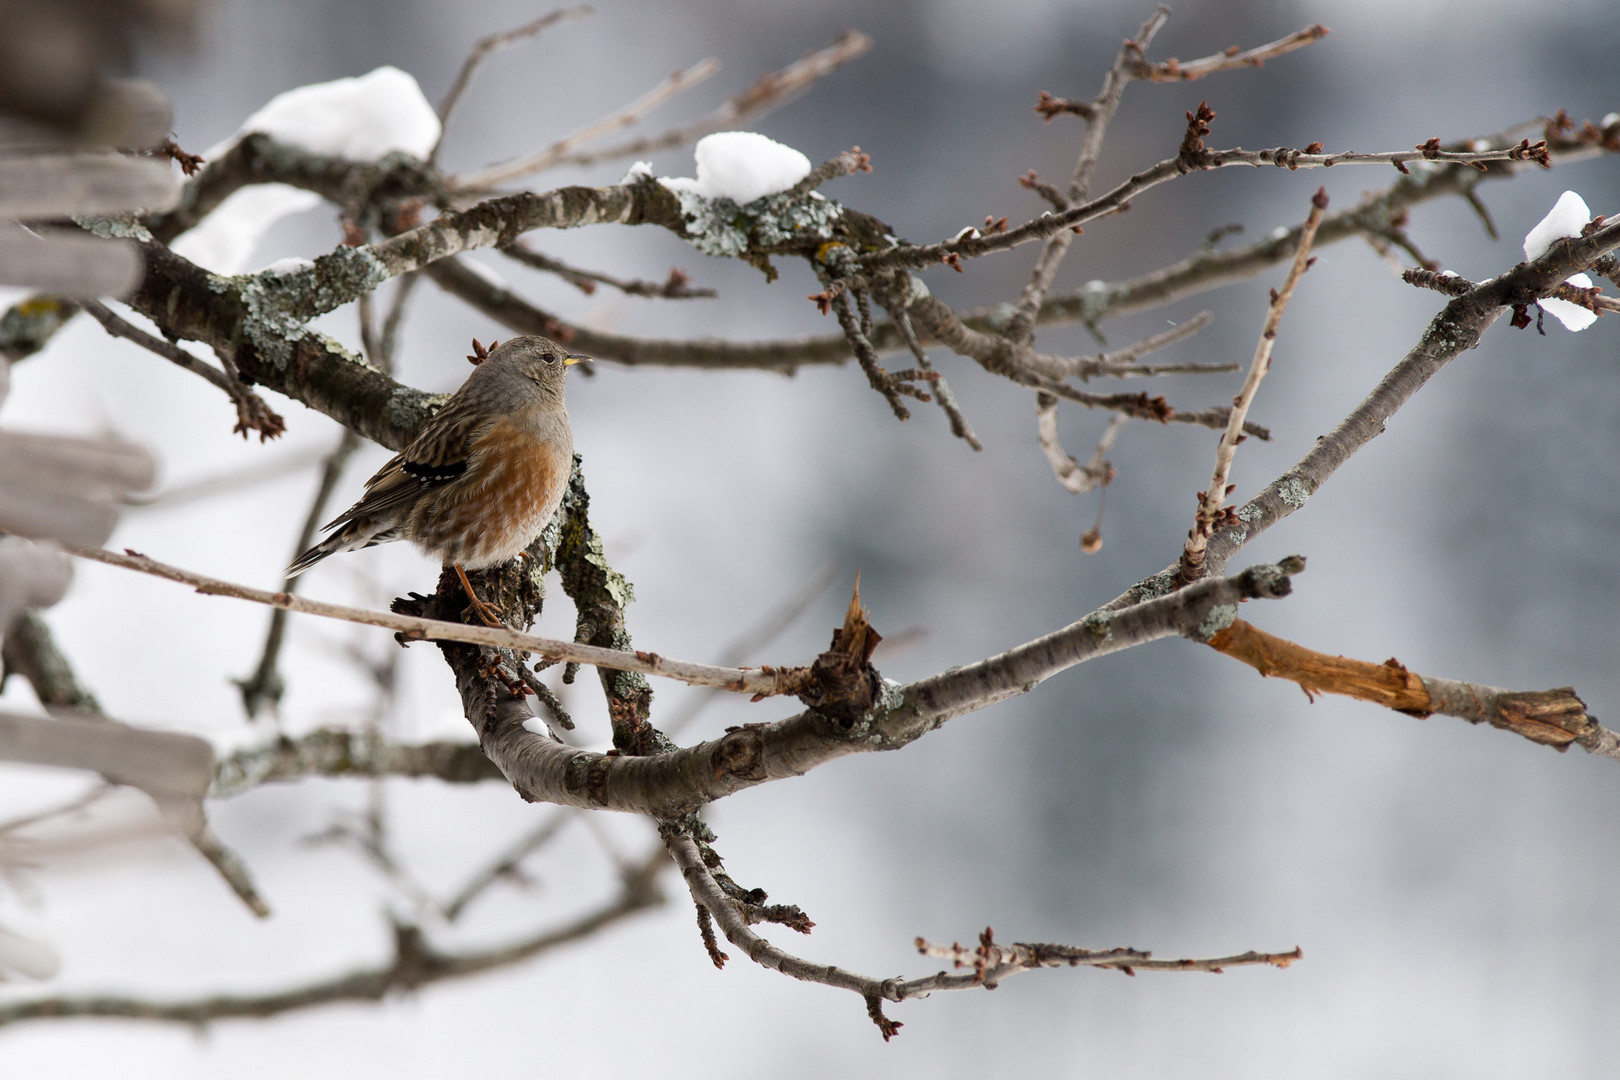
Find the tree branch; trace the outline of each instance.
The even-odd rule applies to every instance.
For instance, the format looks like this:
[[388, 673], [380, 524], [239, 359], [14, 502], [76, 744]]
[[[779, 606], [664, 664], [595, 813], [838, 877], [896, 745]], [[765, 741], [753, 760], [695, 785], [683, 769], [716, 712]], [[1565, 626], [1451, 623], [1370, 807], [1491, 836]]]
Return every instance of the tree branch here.
[[394, 957], [387, 963], [286, 990], [254, 994], [222, 994], [166, 1003], [142, 997], [105, 995], [32, 999], [0, 1003], [0, 1026], [30, 1020], [96, 1016], [199, 1025], [230, 1018], [264, 1018], [306, 1008], [343, 1001], [380, 1001], [392, 994], [412, 991], [433, 983], [480, 974], [510, 966], [569, 943], [589, 937], [631, 915], [663, 903], [655, 878], [667, 862], [663, 850], [657, 849], [626, 878], [619, 894], [602, 906], [558, 927], [493, 947], [448, 953], [432, 946], [418, 926], [394, 924]]
[[1218, 652], [1249, 665], [1263, 676], [1276, 676], [1299, 684], [1309, 698], [1318, 693], [1341, 694], [1421, 718], [1439, 713], [1495, 727], [1562, 751], [1574, 743], [1594, 754], [1620, 759], [1620, 734], [1600, 726], [1571, 686], [1536, 692], [1510, 691], [1476, 684], [1419, 675], [1392, 658], [1379, 665], [1320, 653], [1262, 631], [1241, 619], [1212, 636], [1207, 643]]

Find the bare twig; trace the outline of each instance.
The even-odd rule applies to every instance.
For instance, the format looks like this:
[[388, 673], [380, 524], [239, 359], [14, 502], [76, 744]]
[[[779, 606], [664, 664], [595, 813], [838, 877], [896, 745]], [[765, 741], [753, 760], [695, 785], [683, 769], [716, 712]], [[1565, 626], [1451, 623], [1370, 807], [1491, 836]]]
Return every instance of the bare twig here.
[[480, 65], [493, 53], [538, 35], [547, 28], [560, 22], [573, 20], [592, 14], [588, 5], [579, 7], [555, 10], [528, 23], [510, 30], [487, 35], [477, 41], [467, 57], [437, 110], [441, 125], [441, 133], [428, 158], [429, 164], [435, 163], [443, 140], [443, 132], [454, 109]]
[[894, 375], [884, 370], [861, 322], [857, 319], [847, 288], [837, 292], [833, 302], [839, 322], [871, 387], [883, 396], [897, 419], [903, 421], [909, 419], [910, 411], [899, 399], [905, 384], [897, 380]]
[[[863, 997], [870, 1016], [886, 1042], [904, 1025], [886, 1018], [880, 1004], [922, 998], [940, 990], [993, 989], [1003, 977], [1039, 968], [1088, 966], [1117, 969], [1131, 975], [1136, 970], [1220, 972], [1229, 967], [1263, 964], [1285, 969], [1303, 956], [1298, 948], [1286, 953], [1248, 953], [1213, 959], [1154, 960], [1148, 952], [1133, 949], [1091, 950], [1061, 945], [996, 945], [989, 930], [983, 932], [979, 949], [971, 952], [955, 945], [946, 950], [917, 938], [919, 953], [951, 959], [958, 967], [973, 967], [973, 972], [955, 975], [944, 972], [917, 979], [878, 979], [832, 965], [813, 963], [779, 948], [753, 932], [743, 911], [716, 881], [695, 842], [667, 826], [660, 831], [697, 904], [713, 918], [729, 941], [761, 966], [799, 980], [851, 991]], [[724, 963], [709, 935], [704, 942], [717, 967]]]
[[714, 298], [719, 294], [712, 288], [690, 286], [688, 275], [679, 269], [671, 269], [668, 277], [662, 282], [618, 278], [602, 273], [580, 269], [533, 250], [520, 241], [500, 249], [502, 254], [533, 268], [558, 275], [587, 295], [593, 294], [597, 284], [603, 284], [629, 295], [667, 299]]
[[1203, 363], [1140, 365], [1135, 362], [1140, 358], [1197, 334], [1214, 320], [1212, 314], [1206, 309], [1168, 330], [1143, 338], [1123, 348], [1092, 356], [1083, 356], [1066, 359], [1039, 354], [1038, 361], [1060, 369], [1067, 366], [1073, 376], [1085, 380], [1095, 376], [1125, 377], [1134, 376], [1152, 376], [1181, 373], [1218, 373], [1238, 370], [1238, 365], [1229, 363], [1209, 364]]
[[[277, 669], [279, 654], [284, 640], [287, 611], [278, 607], [272, 613], [260, 659], [252, 675], [236, 681], [249, 719], [256, 718], [265, 705], [275, 710], [285, 689], [285, 683]], [[309, 548], [327, 512], [327, 506], [350, 457], [360, 447], [360, 438], [345, 428], [337, 445], [326, 457], [316, 493], [312, 500], [298, 539], [292, 549], [293, 556]], [[299, 577], [288, 577], [283, 581], [282, 592], [293, 593], [299, 586]]]
[[1058, 437], [1056, 411], [1058, 400], [1055, 396], [1042, 392], [1037, 394], [1035, 410], [1038, 442], [1049, 463], [1058, 482], [1073, 494], [1085, 493], [1109, 483], [1113, 475], [1113, 468], [1105, 456], [1129, 420], [1125, 415], [1116, 415], [1111, 419], [1087, 464], [1083, 466], [1064, 451]]
[[597, 150], [566, 155], [559, 163], [588, 165], [603, 161], [644, 155], [684, 145], [711, 133], [735, 127], [749, 119], [767, 112], [791, 100], [812, 84], [870, 50], [874, 41], [866, 35], [855, 31], [846, 31], [829, 47], [811, 53], [782, 69], [765, 74], [742, 92], [730, 98], [711, 113], [658, 135], [640, 138]]
[[[1227, 428], [1232, 414], [1232, 407], [1219, 406], [1199, 411], [1185, 411], [1172, 406], [1162, 397], [1150, 397], [1145, 393], [1094, 394], [1062, 383], [1031, 376], [1014, 377], [1016, 382], [1087, 407], [1114, 411], [1131, 418], [1155, 421], [1161, 423], [1182, 423], [1218, 429]], [[1242, 430], [1244, 434], [1266, 441], [1271, 437], [1269, 429], [1245, 420]]]
[[1235, 45], [1218, 54], [1183, 63], [1173, 58], [1159, 63], [1149, 63], [1141, 59], [1131, 67], [1131, 73], [1134, 78], [1156, 82], [1190, 81], [1218, 72], [1247, 67], [1261, 67], [1264, 62], [1319, 41], [1331, 31], [1321, 24], [1315, 24], [1270, 43], [1241, 51]]
[[236, 494], [257, 486], [275, 482], [322, 462], [329, 453], [313, 446], [284, 452], [270, 460], [258, 462], [250, 466], [212, 475], [147, 494], [124, 495], [120, 503], [134, 511], [152, 510], [159, 511], [229, 493]]
[[[723, 666], [737, 667], [751, 659], [758, 650], [767, 646], [801, 615], [832, 583], [837, 574], [835, 568], [829, 563], [815, 573], [803, 587], [766, 615], [756, 624], [747, 628], [721, 650], [716, 662]], [[719, 697], [720, 691], [714, 688], [705, 688], [692, 695], [686, 707], [662, 724], [666, 733], [673, 737], [693, 722], [704, 708]]]
[[1189, 173], [1241, 165], [1255, 167], [1270, 165], [1290, 169], [1329, 167], [1340, 164], [1390, 164], [1406, 172], [1405, 162], [1422, 161], [1468, 165], [1481, 170], [1494, 163], [1531, 161], [1550, 168], [1551, 159], [1546, 143], [1531, 144], [1526, 140], [1515, 146], [1475, 151], [1447, 151], [1425, 144], [1412, 151], [1324, 154], [1288, 148], [1255, 151], [1203, 149], [1161, 161], [1129, 177], [1106, 194], [1059, 212], [1048, 213], [1000, 233], [960, 236], [928, 245], [899, 245], [861, 257], [864, 270], [869, 274], [888, 269], [934, 267], [954, 256], [966, 258], [1009, 249], [1062, 232], [1120, 210], [1134, 198], [1149, 189]]
[[[1161, 4], [1142, 25], [1135, 38], [1125, 42], [1105, 77], [1102, 89], [1083, 114], [1087, 129], [1065, 196], [1054, 206], [1061, 211], [1086, 196], [1108, 126], [1118, 107], [1124, 88], [1130, 80], [1130, 69], [1133, 58], [1138, 58], [1170, 17], [1170, 9]], [[1004, 335], [1015, 345], [1027, 344], [1031, 340], [1038, 311], [1075, 234], [1072, 228], [1048, 234]]]
[[1301, 239], [1293, 262], [1281, 288], [1273, 291], [1261, 334], [1243, 386], [1234, 398], [1230, 418], [1219, 442], [1210, 486], [1201, 494], [1193, 528], [1189, 533], [1180, 560], [1179, 579], [1184, 582], [1195, 580], [1204, 572], [1204, 557], [1210, 535], [1216, 525], [1225, 519], [1222, 510], [1228, 490], [1228, 481], [1237, 446], [1243, 437], [1243, 423], [1261, 382], [1269, 369], [1273, 344], [1285, 309], [1298, 283], [1312, 261], [1309, 251], [1328, 203], [1326, 191], [1320, 188], [1312, 200], [1311, 208], [1301, 230]]
[[141, 997], [105, 995], [14, 1000], [0, 1004], [0, 1026], [27, 1020], [92, 1016], [124, 1018], [200, 1026], [222, 1019], [248, 1017], [261, 1018], [340, 1001], [380, 1001], [392, 994], [413, 991], [426, 984], [470, 976], [505, 968], [594, 934], [634, 914], [664, 902], [655, 878], [668, 862], [663, 850], [656, 847], [614, 898], [559, 927], [488, 948], [447, 953], [432, 946], [418, 927], [394, 924], [394, 956], [381, 965], [366, 967], [287, 990], [240, 994], [224, 994], [167, 1002]]
[[[942, 375], [933, 382], [933, 396], [946, 415], [953, 434], [967, 442], [976, 451], [982, 450], [983, 446], [962, 413], [956, 397]], [[886, 306], [894, 325], [900, 332], [918, 365], [923, 371], [934, 371], [933, 366], [912, 325], [910, 317], [902, 303], [891, 299]]]
[[1201, 959], [1155, 959], [1149, 952], [1128, 947], [1098, 950], [1058, 944], [996, 944], [990, 927], [980, 934], [978, 947], [971, 949], [955, 943], [944, 947], [917, 937], [915, 945], [921, 955], [950, 960], [955, 968], [972, 968], [971, 974], [953, 976], [943, 972], [931, 979], [908, 980], [907, 987], [917, 987], [914, 997], [933, 989], [956, 989], [977, 986], [993, 990], [1006, 976], [1040, 968], [1084, 966], [1117, 970], [1132, 976], [1137, 971], [1193, 971], [1219, 974], [1231, 967], [1265, 965], [1285, 969], [1304, 957], [1301, 948], [1275, 953], [1247, 952], [1233, 956]]
[[470, 903], [496, 882], [518, 880], [521, 861], [552, 841], [565, 826], [578, 817], [578, 810], [560, 808], [553, 811], [537, 826], [511, 845], [503, 854], [469, 878], [453, 897], [442, 905], [443, 917], [450, 922], [456, 920]]
[[146, 333], [116, 314], [97, 300], [87, 299], [79, 302], [80, 306], [101, 324], [111, 336], [125, 338], [189, 371], [199, 375], [228, 394], [237, 408], [238, 418], [234, 431], [246, 437], [248, 430], [258, 431], [262, 442], [280, 435], [285, 431], [285, 422], [258, 395], [229, 373], [215, 368], [173, 343]]
[[231, 597], [303, 613], [395, 630], [411, 640], [450, 641], [518, 650], [551, 659], [577, 662], [604, 668], [672, 678], [694, 685], [712, 686], [742, 694], [769, 696], [796, 692], [802, 688], [795, 676], [800, 669], [773, 668], [755, 669], [730, 668], [673, 660], [648, 652], [628, 652], [556, 639], [549, 639], [481, 625], [467, 625], [314, 601], [285, 592], [273, 593], [209, 577], [163, 564], [137, 553], [120, 554], [100, 549], [64, 546], [72, 555], [145, 573], [194, 587], [199, 593]]
[[578, 148], [612, 132], [631, 125], [668, 100], [708, 79], [720, 68], [717, 60], [710, 57], [689, 68], [673, 73], [633, 102], [578, 130], [542, 150], [455, 177], [451, 181], [452, 187], [461, 192], [478, 191], [552, 167], [566, 160]]

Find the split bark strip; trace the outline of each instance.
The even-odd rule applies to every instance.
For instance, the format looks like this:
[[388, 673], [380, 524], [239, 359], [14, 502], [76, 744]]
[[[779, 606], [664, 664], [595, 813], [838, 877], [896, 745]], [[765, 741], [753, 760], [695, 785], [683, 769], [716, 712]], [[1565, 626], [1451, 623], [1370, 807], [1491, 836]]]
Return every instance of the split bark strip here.
[[1419, 675], [1393, 659], [1378, 664], [1319, 653], [1261, 630], [1241, 619], [1212, 636], [1207, 643], [1222, 654], [1249, 665], [1263, 676], [1275, 676], [1297, 683], [1309, 697], [1322, 693], [1341, 694], [1422, 718], [1435, 714], [1454, 716], [1475, 724], [1483, 723], [1564, 752], [1573, 743], [1593, 753], [1620, 759], [1620, 734], [1601, 727], [1571, 686], [1541, 691], [1514, 691]]
[[1325, 188], [1319, 188], [1313, 199], [1292, 264], [1280, 289], [1273, 292], [1261, 335], [1244, 384], [1236, 397], [1225, 430], [1220, 439], [1210, 486], [1201, 496], [1193, 529], [1189, 533], [1180, 561], [1177, 579], [1182, 583], [1198, 580], [1205, 572], [1205, 556], [1209, 538], [1216, 524], [1220, 521], [1232, 463], [1243, 432], [1244, 420], [1270, 364], [1273, 345], [1283, 313], [1298, 283], [1311, 262], [1310, 252], [1316, 232], [1328, 204]]

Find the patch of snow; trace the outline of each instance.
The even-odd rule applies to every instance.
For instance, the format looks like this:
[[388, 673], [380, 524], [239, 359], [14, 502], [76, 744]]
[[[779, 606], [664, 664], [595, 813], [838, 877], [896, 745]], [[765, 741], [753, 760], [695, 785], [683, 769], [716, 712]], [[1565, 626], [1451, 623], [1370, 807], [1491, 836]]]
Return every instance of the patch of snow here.
[[313, 268], [315, 264], [311, 259], [291, 257], [274, 261], [263, 269], [262, 273], [267, 273], [277, 276], [284, 276], [293, 274]]
[[537, 716], [531, 716], [523, 721], [522, 726], [525, 731], [537, 735], [545, 737], [549, 737], [550, 733], [543, 720]]
[[1526, 236], [1524, 242], [1524, 251], [1527, 260], [1534, 260], [1546, 253], [1556, 239], [1579, 237], [1592, 216], [1584, 200], [1574, 191], [1564, 191], [1552, 209]]
[[207, 270], [224, 275], [239, 274], [268, 230], [284, 217], [313, 208], [322, 202], [315, 193], [281, 184], [266, 184], [246, 187], [234, 192], [198, 225], [178, 238], [172, 246], [174, 251]]
[[243, 122], [237, 133], [204, 155], [213, 160], [246, 134], [262, 133], [315, 154], [360, 161], [374, 161], [396, 151], [424, 160], [438, 142], [442, 129], [436, 112], [426, 99], [414, 77], [398, 68], [383, 65], [367, 74], [298, 87], [278, 94]]
[[678, 194], [691, 194], [707, 199], [727, 198], [741, 206], [791, 188], [811, 172], [811, 161], [799, 151], [754, 132], [720, 132], [701, 139], [694, 149], [697, 177], [660, 178], [660, 183]]
[[638, 160], [626, 172], [619, 182], [620, 186], [631, 184], [644, 177], [650, 177], [654, 175], [651, 162]]
[[[1596, 313], [1571, 302], [1556, 298], [1543, 298], [1538, 302], [1548, 313], [1554, 315], [1569, 331], [1578, 332], [1590, 326], [1598, 317]], [[1586, 273], [1578, 273], [1566, 279], [1566, 283], [1577, 288], [1591, 288], [1593, 284], [1592, 280]]]
[[[1583, 199], [1574, 191], [1564, 191], [1552, 209], [1524, 238], [1524, 251], [1527, 260], [1534, 260], [1546, 253], [1558, 239], [1577, 238], [1592, 218], [1592, 214]], [[1543, 298], [1540, 303], [1544, 310], [1553, 315], [1570, 331], [1579, 332], [1592, 324], [1598, 318], [1595, 313], [1573, 303], [1555, 298]], [[1591, 288], [1594, 282], [1585, 273], [1566, 278], [1566, 283], [1579, 288]]]

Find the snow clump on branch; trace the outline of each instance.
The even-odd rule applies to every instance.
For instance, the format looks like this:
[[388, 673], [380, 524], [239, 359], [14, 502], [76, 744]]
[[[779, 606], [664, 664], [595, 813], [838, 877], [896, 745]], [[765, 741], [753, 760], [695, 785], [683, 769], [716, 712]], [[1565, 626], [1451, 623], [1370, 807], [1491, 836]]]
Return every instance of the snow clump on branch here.
[[[1566, 190], [1556, 202], [1554, 207], [1525, 237], [1524, 250], [1527, 261], [1533, 261], [1547, 252], [1558, 239], [1578, 238], [1592, 217], [1587, 205], [1577, 193]], [[1592, 324], [1598, 316], [1593, 312], [1568, 301], [1556, 298], [1545, 298], [1538, 302], [1549, 313], [1553, 315], [1570, 331], [1578, 332]], [[1567, 278], [1565, 283], [1578, 288], [1592, 288], [1593, 282], [1587, 274], [1579, 273]]]
[[711, 134], [701, 139], [695, 146], [696, 178], [682, 177], [661, 178], [660, 183], [678, 194], [693, 194], [709, 200], [726, 198], [740, 206], [793, 187], [811, 172], [811, 162], [803, 153], [760, 134], [740, 131]]
[[441, 136], [440, 120], [412, 75], [392, 66], [381, 66], [367, 74], [298, 87], [274, 96], [243, 123], [234, 136], [209, 151], [206, 157], [215, 158], [246, 134], [261, 133], [310, 153], [356, 161], [375, 161], [395, 151], [426, 160]]

